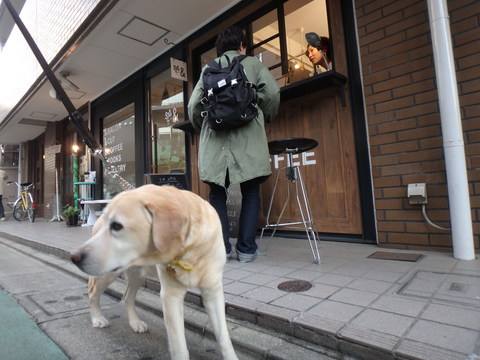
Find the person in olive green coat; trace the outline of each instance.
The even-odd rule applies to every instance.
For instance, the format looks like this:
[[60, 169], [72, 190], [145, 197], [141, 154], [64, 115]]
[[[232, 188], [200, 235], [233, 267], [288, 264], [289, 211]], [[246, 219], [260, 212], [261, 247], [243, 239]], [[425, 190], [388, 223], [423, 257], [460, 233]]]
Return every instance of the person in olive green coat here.
[[[227, 197], [227, 189], [229, 185], [239, 183], [242, 194], [242, 204], [239, 222], [239, 231], [236, 248], [237, 257], [240, 261], [249, 262], [254, 259], [257, 248], [255, 240], [258, 215], [260, 207], [260, 200], [259, 189], [260, 185], [271, 173], [270, 158], [264, 124], [276, 116], [280, 100], [280, 93], [278, 85], [268, 69], [255, 57], [248, 56], [241, 61], [245, 70], [248, 80], [257, 86], [257, 98], [258, 116], [246, 125], [242, 127], [230, 130], [212, 130], [200, 114], [204, 109], [200, 101], [204, 97], [203, 86], [203, 72], [192, 93], [188, 106], [189, 118], [194, 128], [200, 132], [200, 139], [198, 159], [198, 167], [201, 180], [210, 185], [209, 201], [219, 214], [222, 224], [225, 246], [228, 260], [233, 253], [229, 238], [229, 228], [226, 203]], [[216, 60], [223, 67], [228, 65], [227, 56], [231, 61], [237, 56], [246, 53], [247, 40], [243, 32], [237, 27], [232, 27], [220, 33], [217, 39], [216, 48], [219, 56]]]

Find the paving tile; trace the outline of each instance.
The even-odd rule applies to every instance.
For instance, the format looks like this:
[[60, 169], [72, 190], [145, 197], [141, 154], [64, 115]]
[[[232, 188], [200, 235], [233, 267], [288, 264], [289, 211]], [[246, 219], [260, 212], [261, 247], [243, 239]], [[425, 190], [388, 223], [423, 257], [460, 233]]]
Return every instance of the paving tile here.
[[305, 292], [303, 293], [309, 296], [311, 296], [322, 299], [326, 299], [327, 298], [336, 292], [340, 289], [342, 289], [340, 287], [323, 284], [317, 283], [314, 282], [312, 288]]
[[328, 298], [331, 300], [365, 307], [372, 303], [379, 295], [374, 293], [363, 291], [352, 289], [341, 289]]
[[226, 294], [225, 297], [226, 304], [232, 306], [234, 305], [241, 308], [246, 309], [253, 311], [256, 311], [259, 307], [263, 305], [263, 303], [256, 300], [234, 295]]
[[291, 279], [296, 279], [308, 281], [312, 281], [324, 274], [321, 273], [312, 271], [302, 270], [296, 270], [286, 275], [286, 277], [290, 278]]
[[342, 257], [338, 257], [338, 253], [337, 252], [333, 252], [327, 256], [322, 257], [322, 253], [320, 254], [322, 258], [321, 259], [321, 264], [320, 264], [315, 265], [323, 270], [321, 271], [328, 271], [333, 268], [335, 268], [339, 266], [343, 266], [351, 260]]
[[405, 336], [405, 338], [419, 342], [421, 342], [449, 350], [466, 354], [474, 353], [476, 349], [476, 343], [478, 336], [478, 331], [463, 328], [424, 320], [418, 320], [418, 321]]
[[480, 259], [478, 256], [477, 259], [473, 260], [466, 261], [464, 260], [459, 260], [455, 266], [455, 271], [459, 270], [475, 272], [479, 274], [480, 276]]
[[270, 266], [262, 271], [262, 273], [271, 275], [280, 276], [284, 276], [294, 271], [296, 271], [295, 270], [291, 268], [287, 268], [280, 266]]
[[309, 314], [308, 313], [322, 317], [339, 321], [346, 323], [359, 314], [363, 309], [362, 307], [328, 300], [323, 300], [321, 303], [312, 308], [305, 313]]
[[389, 271], [385, 271], [385, 270], [380, 271], [376, 268], [370, 270], [362, 275], [363, 278], [382, 281], [389, 282], [396, 282], [400, 280], [402, 278], [403, 274], [401, 273]]
[[360, 278], [355, 280], [348, 284], [348, 288], [352, 288], [354, 289], [367, 291], [377, 293], [383, 293], [387, 291], [392, 286], [391, 283], [382, 281], [375, 280], [365, 279]]
[[416, 272], [413, 278], [406, 283], [398, 293], [406, 295], [412, 295], [432, 299], [440, 300], [446, 303], [469, 305], [476, 307], [480, 309], [480, 276], [473, 276], [433, 272], [423, 271]]
[[427, 301], [419, 301], [407, 298], [402, 296], [388, 295], [383, 295], [374, 302], [370, 307], [370, 308], [413, 317], [417, 317], [421, 312], [427, 305]]
[[258, 273], [253, 275], [242, 278], [242, 282], [259, 285], [265, 285], [274, 281], [278, 279], [278, 277], [270, 275], [264, 274], [258, 274]]
[[418, 268], [422, 270], [448, 272], [452, 271], [455, 267], [459, 260], [454, 258], [449, 255], [445, 254], [437, 254], [435, 255], [428, 255], [423, 258], [418, 264]]
[[349, 324], [340, 330], [338, 334], [341, 338], [355, 342], [363, 345], [372, 346], [376, 348], [391, 351], [394, 349], [400, 338], [400, 337], [360, 326], [355, 326]]
[[347, 266], [351, 264], [349, 264], [346, 266], [338, 267], [330, 272], [331, 274], [335, 274], [348, 276], [357, 277], [362, 275], [368, 271], [368, 269], [364, 269], [355, 267]]
[[366, 309], [348, 324], [348, 327], [351, 326], [358, 328], [365, 328], [400, 337], [407, 331], [414, 322], [415, 318], [372, 309]]
[[465, 353], [452, 351], [428, 344], [423, 343], [408, 339], [403, 339], [400, 344], [395, 351], [396, 355], [402, 358], [413, 359], [441, 360], [468, 360]]
[[257, 285], [250, 284], [239, 282], [238, 281], [225, 285], [224, 287], [224, 291], [226, 294], [230, 294], [239, 295], [252, 290], [258, 287]]
[[247, 277], [254, 275], [255, 275], [255, 273], [250, 271], [245, 271], [240, 269], [237, 269], [233, 270], [229, 270], [224, 272], [223, 276], [226, 278], [234, 280], [240, 280]]
[[268, 303], [274, 300], [279, 298], [285, 294], [281, 291], [277, 289], [271, 288], [261, 287], [257, 287], [242, 293], [242, 296], [266, 303]]
[[264, 316], [269, 315], [272, 317], [289, 322], [290, 323], [296, 318], [300, 316], [300, 312], [290, 309], [269, 304], [263, 304], [257, 309], [257, 313]]
[[470, 329], [480, 331], [480, 310], [474, 310], [474, 309], [456, 306], [439, 304], [430, 304], [422, 314], [421, 317], [423, 319], [461, 327], [470, 328]]
[[253, 272], [254, 273], [258, 273], [270, 268], [271, 266], [270, 264], [260, 261], [261, 259], [262, 258], [258, 257], [252, 262], [248, 263], [244, 263], [244, 264], [237, 261], [237, 263], [242, 264], [243, 264], [240, 268], [245, 271]]
[[316, 282], [329, 285], [340, 286], [345, 286], [350, 283], [353, 282], [356, 278], [354, 277], [341, 275], [331, 274], [330, 273], [322, 275], [316, 279]]
[[298, 317], [292, 320], [294, 324], [298, 324], [309, 329], [325, 333], [332, 335], [336, 335], [345, 325], [346, 323], [337, 319], [333, 319], [321, 316], [316, 315], [311, 313], [303, 313]]
[[382, 260], [374, 259], [376, 260], [380, 262], [382, 262], [378, 266], [378, 270], [381, 271], [387, 271], [401, 273], [407, 273], [411, 271], [413, 266], [416, 266], [410, 262], [406, 262], [387, 260]]
[[287, 261], [282, 264], [282, 266], [283, 266], [295, 269], [301, 269], [306, 267], [310, 265], [312, 263], [309, 261], [291, 260], [292, 261]]
[[296, 293], [289, 293], [271, 302], [270, 304], [281, 307], [299, 311], [305, 311], [309, 309], [318, 304], [322, 300]]

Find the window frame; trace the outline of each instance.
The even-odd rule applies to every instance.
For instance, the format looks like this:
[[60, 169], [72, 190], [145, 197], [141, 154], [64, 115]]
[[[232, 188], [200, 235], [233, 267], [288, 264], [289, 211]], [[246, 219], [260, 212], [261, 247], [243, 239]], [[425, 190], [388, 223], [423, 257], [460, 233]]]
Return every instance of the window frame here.
[[[289, 0], [282, 0], [280, 1], [275, 1], [260, 8], [246, 16], [237, 22], [231, 24], [239, 27], [245, 31], [248, 41], [247, 55], [253, 56], [253, 50], [278, 37], [280, 44], [280, 64], [268, 67], [269, 71], [281, 67], [282, 74], [287, 74], [289, 65], [285, 16], [285, 3]], [[263, 40], [259, 43], [254, 45], [252, 43], [253, 34], [252, 23], [274, 10], [276, 11], [278, 26], [278, 34], [272, 36]], [[199, 79], [202, 68], [200, 59], [202, 54], [214, 47], [217, 34], [213, 35], [191, 50], [193, 67], [192, 72], [195, 83]], [[328, 30], [330, 35], [332, 57], [334, 58], [334, 44], [332, 38], [329, 4], [329, 0], [325, 0], [328, 19]], [[285, 86], [294, 84], [299, 85], [303, 83], [307, 83], [309, 79], [304, 79]], [[335, 71], [335, 62], [332, 62], [332, 70]]]

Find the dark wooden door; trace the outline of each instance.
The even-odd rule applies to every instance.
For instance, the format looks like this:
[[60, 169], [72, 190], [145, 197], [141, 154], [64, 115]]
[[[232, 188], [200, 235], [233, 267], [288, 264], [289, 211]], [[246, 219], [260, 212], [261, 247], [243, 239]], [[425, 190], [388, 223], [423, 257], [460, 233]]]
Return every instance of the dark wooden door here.
[[[352, 119], [349, 108], [342, 106], [336, 88], [331, 88], [287, 101], [282, 103], [277, 118], [271, 123], [266, 125], [268, 141], [286, 138], [310, 138], [318, 140], [319, 146], [302, 154], [295, 155], [293, 161], [300, 166], [317, 230], [323, 233], [362, 234], [361, 216]], [[275, 174], [262, 185], [263, 215], [266, 216], [273, 188], [276, 172], [288, 163], [286, 154], [272, 156], [272, 168]], [[286, 198], [285, 192], [286, 180], [282, 172], [271, 216], [274, 220], [279, 216]], [[294, 198], [289, 201], [281, 222], [291, 222], [300, 220], [300, 214]]]

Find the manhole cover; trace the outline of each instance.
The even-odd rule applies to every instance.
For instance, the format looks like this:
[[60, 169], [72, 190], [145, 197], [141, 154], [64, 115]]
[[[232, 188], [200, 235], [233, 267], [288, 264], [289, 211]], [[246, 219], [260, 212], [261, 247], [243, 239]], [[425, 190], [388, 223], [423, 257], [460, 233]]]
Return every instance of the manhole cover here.
[[288, 281], [280, 283], [277, 287], [279, 290], [287, 292], [301, 292], [309, 290], [313, 285], [309, 282], [301, 280], [291, 280], [293, 281]]

